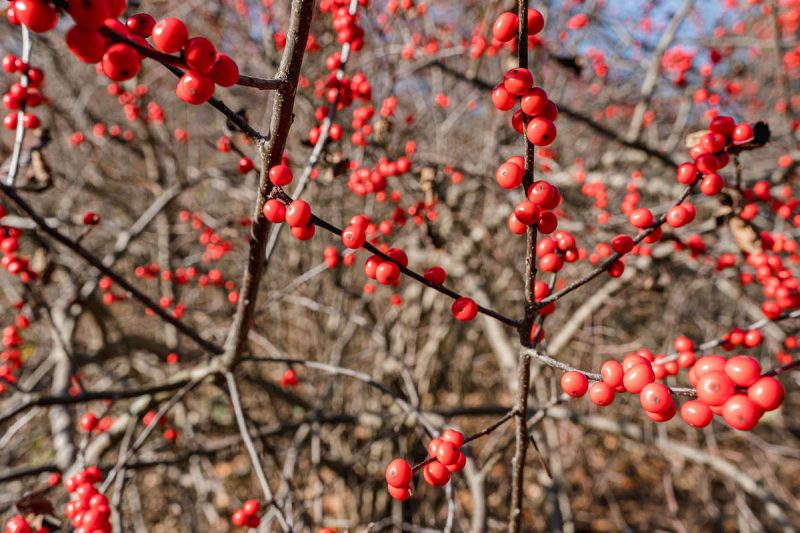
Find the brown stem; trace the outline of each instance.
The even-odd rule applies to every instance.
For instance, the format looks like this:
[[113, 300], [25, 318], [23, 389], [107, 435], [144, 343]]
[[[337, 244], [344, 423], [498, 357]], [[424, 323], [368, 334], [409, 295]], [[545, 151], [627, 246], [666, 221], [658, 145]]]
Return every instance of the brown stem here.
[[242, 283], [241, 294], [225, 347], [225, 364], [229, 368], [235, 365], [240, 359], [245, 347], [253, 316], [259, 287], [263, 272], [268, 233], [270, 226], [263, 213], [263, 207], [275, 187], [269, 179], [268, 172], [271, 167], [280, 163], [294, 116], [293, 111], [296, 92], [306, 45], [310, 29], [314, 4], [314, 0], [293, 0], [287, 42], [279, 69], [279, 77], [286, 79], [288, 83], [277, 91], [273, 108], [271, 127], [272, 136], [266, 143], [261, 145], [261, 173], [251, 232], [249, 256]]

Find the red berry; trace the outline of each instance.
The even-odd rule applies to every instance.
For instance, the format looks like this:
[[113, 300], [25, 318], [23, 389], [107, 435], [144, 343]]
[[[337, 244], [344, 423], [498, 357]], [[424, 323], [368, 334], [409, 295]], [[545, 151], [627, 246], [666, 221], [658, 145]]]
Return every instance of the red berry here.
[[654, 382], [645, 385], [640, 394], [640, 402], [642, 406], [646, 411], [660, 413], [669, 410], [672, 399], [670, 389], [661, 383]]
[[611, 240], [611, 246], [615, 253], [622, 255], [629, 253], [633, 248], [635, 244], [633, 240], [630, 236], [626, 235], [618, 235]]
[[697, 385], [697, 396], [699, 400], [711, 406], [719, 406], [725, 403], [735, 392], [735, 387], [734, 382], [723, 372], [717, 371], [713, 371], [698, 377]]
[[726, 375], [731, 378], [735, 385], [742, 387], [748, 387], [757, 381], [761, 374], [761, 366], [754, 358], [744, 355], [737, 355], [727, 360], [724, 369]]
[[411, 490], [407, 487], [403, 487], [399, 488], [388, 485], [387, 489], [391, 497], [396, 500], [401, 501], [405, 501], [411, 497]]
[[548, 253], [541, 258], [539, 262], [539, 268], [544, 272], [556, 272], [560, 270], [563, 266], [564, 262], [562, 257], [558, 254], [554, 253]]
[[682, 164], [678, 166], [676, 173], [676, 180], [680, 183], [686, 185], [693, 183], [697, 176], [698, 172], [696, 166], [692, 163], [687, 163]]
[[195, 37], [188, 40], [183, 48], [183, 57], [189, 69], [194, 70], [201, 73], [206, 72], [213, 66], [217, 58], [217, 53], [216, 48], [212, 42], [204, 37]]
[[656, 379], [652, 367], [649, 363], [639, 363], [630, 367], [625, 373], [623, 380], [623, 384], [626, 390], [629, 392], [637, 394], [641, 392], [647, 384], [651, 383]]
[[38, 116], [32, 113], [24, 113], [23, 118], [23, 125], [28, 129], [36, 129], [41, 125], [40, 120]]
[[179, 19], [173, 17], [169, 17], [159, 21], [153, 28], [152, 37], [153, 44], [161, 51], [167, 53], [174, 53], [180, 51], [186, 43], [188, 39], [188, 30], [184, 22]]
[[528, 201], [522, 201], [515, 207], [514, 214], [517, 220], [526, 225], [533, 225], [538, 222], [541, 213], [539, 207], [532, 202]]
[[588, 390], [589, 398], [593, 403], [599, 406], [605, 406], [611, 404], [614, 400], [615, 396], [615, 392], [614, 388], [604, 381], [592, 383]]
[[531, 36], [535, 35], [541, 32], [544, 27], [545, 23], [542, 13], [537, 10], [533, 8], [529, 8], [527, 17], [528, 27], [528, 35]]
[[260, 503], [256, 499], [251, 499], [244, 502], [242, 509], [247, 515], [253, 515], [259, 512], [260, 508]]
[[611, 388], [616, 388], [623, 384], [624, 373], [623, 366], [618, 361], [610, 360], [603, 363], [600, 372], [604, 382], [608, 384]]
[[255, 168], [254, 162], [248, 157], [242, 157], [238, 162], [237, 169], [240, 174], [245, 174], [251, 171]]
[[763, 413], [757, 404], [745, 394], [735, 394], [724, 403], [722, 410], [722, 415], [725, 422], [732, 427], [739, 430], [746, 431], [755, 427]]
[[727, 116], [720, 115], [711, 120], [709, 126], [709, 130], [727, 137], [731, 135], [735, 127], [735, 122], [731, 117]]
[[464, 467], [466, 463], [466, 458], [465, 453], [459, 452], [457, 461], [453, 464], [449, 465], [446, 465], [446, 467], [451, 473], [460, 472]]
[[409, 263], [408, 258], [404, 251], [398, 248], [390, 248], [386, 253], [387, 256], [404, 267], [407, 267]]
[[242, 527], [246, 525], [248, 516], [243, 510], [239, 509], [233, 513], [231, 520], [234, 525], [238, 527]]
[[342, 243], [348, 248], [357, 249], [362, 247], [366, 240], [366, 232], [363, 226], [355, 225], [351, 225], [344, 228], [341, 237]]
[[718, 133], [711, 132], [703, 136], [700, 142], [701, 145], [706, 152], [713, 154], [719, 152], [725, 148], [726, 141], [724, 136]]
[[560, 194], [557, 188], [546, 181], [541, 180], [533, 183], [528, 192], [527, 195], [530, 201], [540, 207], [540, 208], [548, 210], [557, 207], [560, 200]]
[[562, 390], [569, 395], [575, 398], [579, 398], [586, 394], [588, 387], [588, 378], [583, 373], [576, 371], [568, 371], [563, 374], [561, 378], [560, 383]]
[[491, 95], [493, 105], [500, 111], [507, 111], [513, 108], [516, 101], [515, 96], [508, 91], [503, 84], [499, 84], [493, 88]]
[[696, 428], [701, 428], [707, 426], [713, 420], [713, 414], [708, 405], [698, 400], [690, 400], [683, 404], [680, 410], [681, 416], [686, 423]]
[[525, 234], [527, 230], [527, 226], [516, 217], [514, 213], [510, 213], [507, 224], [509, 229], [513, 234], [517, 235], [521, 235]]
[[451, 307], [452, 314], [458, 321], [471, 321], [478, 315], [478, 306], [473, 300], [467, 297], [462, 297], [455, 300]]
[[724, 179], [719, 174], [711, 173], [704, 176], [700, 183], [699, 189], [704, 195], [711, 196], [718, 194], [722, 190], [725, 185]]
[[711, 154], [707, 153], [703, 153], [699, 155], [695, 161], [696, 166], [699, 171], [704, 174], [709, 174], [717, 171], [721, 166], [718, 158]]
[[502, 187], [506, 189], [513, 189], [518, 187], [522, 183], [524, 170], [515, 163], [507, 162], [499, 167], [495, 175], [497, 183]]
[[434, 266], [427, 270], [424, 274], [425, 279], [426, 279], [432, 283], [441, 285], [445, 283], [446, 277], [446, 273], [444, 269], [438, 266]]
[[199, 105], [205, 103], [213, 96], [215, 89], [215, 85], [213, 81], [209, 76], [193, 71], [187, 71], [180, 79], [176, 88], [176, 94], [182, 100], [193, 105]]
[[645, 411], [646, 416], [655, 422], [660, 423], [666, 422], [670, 420], [674, 417], [677, 412], [677, 408], [676, 403], [672, 402], [667, 410], [663, 412], [657, 412]]
[[456, 447], [460, 448], [463, 444], [465, 439], [463, 434], [459, 431], [452, 429], [446, 429], [442, 434], [440, 438], [443, 441], [449, 442], [453, 443]]
[[695, 375], [698, 378], [708, 373], [715, 371], [721, 371], [724, 369], [727, 359], [720, 355], [710, 355], [699, 358], [694, 366]]
[[518, 16], [515, 13], [507, 12], [502, 14], [497, 18], [492, 30], [493, 37], [498, 41], [505, 43], [511, 41], [516, 35], [518, 30], [519, 22]]
[[549, 101], [547, 93], [541, 87], [534, 87], [523, 95], [520, 107], [525, 114], [532, 117], [543, 113]]
[[529, 70], [525, 68], [515, 68], [506, 72], [504, 78], [503, 85], [507, 91], [513, 95], [522, 96], [530, 90], [534, 82], [533, 76]]
[[230, 87], [234, 85], [238, 82], [240, 75], [238, 66], [234, 60], [224, 53], [217, 53], [215, 61], [211, 69], [210, 75], [215, 83], [223, 87]]
[[450, 473], [445, 466], [437, 461], [433, 461], [425, 466], [423, 476], [426, 482], [435, 487], [441, 487], [447, 484], [450, 479]]
[[387, 467], [385, 475], [386, 480], [389, 485], [396, 488], [406, 488], [411, 481], [413, 474], [411, 465], [405, 460], [401, 458], [397, 458], [391, 461]]
[[80, 422], [80, 426], [84, 431], [91, 432], [97, 426], [98, 420], [97, 416], [94, 413], [88, 412], [81, 417]]
[[315, 232], [315, 226], [311, 223], [300, 227], [291, 227], [291, 232], [297, 239], [302, 241], [309, 240], [314, 236]]
[[765, 411], [770, 411], [779, 407], [783, 401], [785, 392], [782, 384], [775, 377], [767, 376], [759, 379], [748, 388], [747, 395], [759, 408]]
[[140, 13], [129, 17], [126, 21], [126, 26], [132, 34], [140, 36], [144, 38], [148, 38], [152, 35], [156, 22], [153, 16], [147, 13]]
[[305, 226], [310, 222], [312, 213], [310, 205], [306, 202], [302, 200], [293, 200], [286, 209], [286, 222], [292, 227], [301, 227]]
[[141, 59], [138, 53], [131, 47], [125, 44], [114, 44], [107, 49], [102, 59], [102, 66], [103, 72], [106, 76], [115, 81], [123, 81], [133, 78], [139, 71], [141, 67]]
[[293, 174], [290, 167], [286, 165], [281, 164], [272, 167], [269, 171], [269, 178], [272, 183], [278, 186], [284, 186], [290, 184], [293, 179]]
[[384, 261], [376, 268], [376, 280], [383, 285], [394, 285], [399, 281], [401, 273], [400, 268], [394, 263], [390, 261]]
[[548, 146], [554, 141], [557, 135], [557, 130], [555, 124], [549, 119], [541, 116], [533, 118], [529, 123], [526, 130], [526, 134], [528, 141], [537, 146]]
[[58, 21], [58, 17], [56, 11], [49, 3], [44, 0], [18, 0], [13, 3], [13, 9], [14, 15], [19, 22], [28, 27], [32, 32], [42, 33], [54, 29]]
[[446, 466], [454, 465], [458, 460], [460, 452], [458, 446], [451, 442], [442, 440], [437, 447], [436, 456], [437, 461]]
[[676, 205], [669, 209], [667, 213], [666, 221], [671, 227], [678, 228], [690, 223], [690, 215], [688, 210], [681, 205]]
[[83, 225], [95, 225], [99, 224], [100, 220], [100, 216], [94, 212], [90, 211], [83, 214]]
[[630, 213], [629, 218], [630, 223], [635, 227], [641, 229], [649, 228], [653, 225], [654, 219], [652, 212], [648, 209], [644, 208], [637, 208]]
[[732, 137], [734, 145], [739, 145], [746, 144], [753, 141], [755, 137], [752, 127], [749, 124], [743, 123], [736, 125], [732, 133]]

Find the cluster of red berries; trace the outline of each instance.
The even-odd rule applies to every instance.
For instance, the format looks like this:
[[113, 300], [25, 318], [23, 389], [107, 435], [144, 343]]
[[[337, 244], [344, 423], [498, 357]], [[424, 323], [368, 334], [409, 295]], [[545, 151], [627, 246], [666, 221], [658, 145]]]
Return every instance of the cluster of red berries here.
[[[337, 35], [337, 43], [342, 44], [349, 43], [352, 50], [357, 51], [363, 47], [364, 30], [358, 25], [358, 13], [354, 14], [350, 14], [349, 10], [350, 0], [321, 0], [320, 5], [320, 11], [323, 13], [330, 13], [333, 17], [333, 28]], [[358, 5], [362, 7], [369, 7], [369, 0], [358, 0]], [[329, 70], [334, 70], [329, 64], [328, 66]]]
[[385, 193], [388, 183], [388, 178], [399, 176], [408, 172], [411, 170], [411, 160], [406, 156], [402, 156], [395, 161], [392, 161], [384, 157], [380, 159], [374, 168], [362, 167], [356, 167], [350, 174], [348, 180], [348, 188], [357, 195], [364, 196], [371, 194], [375, 194], [377, 198], [385, 198]]
[[25, 340], [20, 336], [20, 331], [28, 328], [30, 324], [30, 320], [27, 315], [21, 312], [25, 304], [24, 300], [20, 300], [15, 304], [14, 308], [21, 313], [16, 317], [14, 324], [9, 324], [2, 329], [2, 346], [3, 350], [0, 354], [0, 395], [7, 389], [5, 383], [14, 384], [17, 382], [17, 373], [22, 367], [22, 352], [21, 347]]
[[561, 378], [562, 391], [573, 397], [581, 397], [588, 392], [590, 400], [598, 406], [606, 406], [614, 401], [616, 393], [625, 392], [639, 395], [641, 404], [650, 420], [665, 422], [673, 418], [678, 410], [669, 387], [657, 381], [668, 375], [677, 375], [680, 368], [689, 368], [688, 380], [696, 389], [697, 399], [685, 402], [680, 410], [684, 422], [695, 427], [704, 427], [710, 423], [714, 414], [720, 415], [729, 426], [741, 430], [749, 430], [755, 426], [764, 412], [776, 409], [782, 403], [784, 392], [781, 383], [773, 376], [762, 376], [760, 364], [751, 356], [739, 355], [728, 358], [718, 355], [709, 355], [696, 359], [693, 343], [687, 337], [680, 337], [674, 341], [678, 354], [676, 359], [653, 354], [645, 349], [625, 355], [622, 361], [610, 360], [602, 364], [600, 374], [602, 379], [591, 384], [585, 374], [575, 370], [564, 373]]
[[[21, 229], [0, 225], [0, 253], [2, 253], [2, 258], [0, 258], [0, 266], [13, 276], [18, 276], [25, 283], [38, 278], [38, 274], [30, 269], [29, 261], [27, 257], [19, 253], [20, 244], [19, 240], [22, 234]], [[0, 204], [0, 219], [6, 215], [6, 211], [4, 206]]]
[[[174, 441], [178, 438], [178, 433], [176, 429], [167, 426], [168, 422], [166, 417], [162, 416], [158, 421], [158, 426], [164, 428], [163, 435], [164, 439], [168, 441]], [[157, 412], [154, 410], [149, 410], [144, 414], [142, 421], [145, 426], [150, 426], [156, 423], [158, 416]]]
[[104, 416], [101, 418], [92, 412], [86, 412], [81, 418], [79, 423], [82, 430], [88, 433], [94, 432], [99, 433], [103, 433], [110, 430], [115, 420], [113, 417], [108, 416]]
[[[430, 485], [436, 487], [444, 487], [449, 481], [452, 473], [460, 472], [466, 464], [466, 457], [460, 449], [465, 440], [464, 435], [457, 430], [446, 429], [440, 437], [432, 439], [428, 445], [429, 458], [425, 463], [423, 471], [423, 478]], [[385, 472], [385, 478], [389, 494], [395, 499], [402, 501], [407, 500], [413, 493], [412, 481], [414, 470], [408, 461], [401, 458], [396, 458], [389, 463]]]
[[258, 514], [260, 510], [260, 504], [256, 499], [251, 499], [244, 502], [241, 508], [236, 510], [232, 515], [231, 519], [234, 526], [240, 527], [257, 528], [260, 524], [261, 520]]
[[[507, 111], [512, 109], [520, 97], [520, 108], [512, 115], [512, 125], [520, 134], [524, 134], [533, 145], [540, 146], [547, 146], [555, 140], [557, 133], [554, 122], [558, 114], [557, 107], [548, 97], [544, 89], [534, 86], [534, 77], [527, 68], [514, 68], [505, 73], [503, 82], [494, 87], [492, 91], [492, 102], [498, 110]], [[509, 42], [516, 36], [519, 22], [517, 15], [513, 13], [502, 13], [493, 26], [493, 35], [498, 41]], [[534, 9], [528, 9], [528, 31], [530, 35], [537, 35], [544, 27], [544, 19], [540, 12]]]
[[[158, 22], [149, 14], [142, 13], [131, 16], [124, 24], [118, 20], [125, 10], [127, 0], [69, 0], [66, 9], [76, 24], [66, 34], [67, 46], [77, 58], [84, 62], [98, 65], [98, 71], [114, 81], [123, 81], [135, 77], [140, 70], [143, 57], [137, 49], [126, 42], [114, 42], [120, 38], [130, 41], [143, 48], [152, 48], [147, 38], [151, 39], [154, 47], [159, 51], [170, 54], [181, 52], [180, 62], [188, 69], [177, 84], [176, 93], [182, 100], [195, 105], [206, 102], [213, 96], [216, 85], [229, 87], [237, 83], [239, 78], [238, 66], [228, 55], [218, 52], [212, 42], [203, 37], [189, 38], [188, 27], [178, 18], [166, 18]], [[12, 23], [23, 24], [34, 32], [45, 32], [54, 28], [58, 19], [56, 9], [44, 0], [15, 0], [7, 16]], [[107, 37], [110, 31], [117, 35], [116, 39]]]
[[65, 481], [65, 490], [75, 498], [66, 504], [66, 515], [71, 521], [76, 532], [111, 533], [111, 526], [109, 520], [112, 513], [106, 496], [98, 491], [94, 486], [102, 480], [102, 474], [98, 466], [89, 466]]
[[9, 130], [15, 130], [18, 126], [20, 117], [25, 128], [34, 129], [41, 125], [39, 117], [28, 110], [37, 107], [43, 103], [44, 99], [40, 91], [45, 76], [41, 69], [26, 64], [22, 59], [11, 54], [6, 54], [2, 60], [2, 69], [8, 73], [18, 73], [22, 79], [12, 84], [2, 98], [3, 106], [11, 112], [3, 118], [3, 126]]
[[273, 198], [265, 202], [263, 209], [263, 213], [266, 219], [273, 223], [281, 223], [286, 222], [290, 227], [291, 231], [295, 238], [302, 241], [311, 239], [315, 233], [315, 226], [311, 220], [312, 214], [311, 207], [305, 200], [294, 200], [287, 205], [275, 198]]

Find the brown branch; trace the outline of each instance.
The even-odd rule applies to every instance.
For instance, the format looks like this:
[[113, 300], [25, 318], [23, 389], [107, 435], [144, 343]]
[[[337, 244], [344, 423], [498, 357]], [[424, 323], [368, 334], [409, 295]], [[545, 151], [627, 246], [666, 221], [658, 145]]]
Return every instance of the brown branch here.
[[263, 206], [272, 193], [275, 186], [270, 180], [268, 175], [269, 169], [281, 162], [282, 157], [294, 116], [293, 109], [304, 53], [310, 30], [314, 4], [314, 0], [293, 0], [287, 42], [279, 69], [279, 76], [287, 80], [287, 84], [276, 93], [271, 124], [272, 137], [265, 143], [261, 143], [261, 172], [251, 231], [248, 261], [241, 286], [240, 297], [225, 347], [225, 363], [230, 368], [236, 364], [244, 351], [253, 316], [264, 267], [268, 232], [271, 225], [263, 215]]
[[44, 218], [37, 213], [16, 191], [13, 187], [0, 182], [0, 187], [5, 195], [20, 209], [28, 215], [44, 233], [75, 253], [127, 291], [133, 297], [138, 300], [162, 319], [171, 324], [180, 332], [194, 341], [200, 346], [211, 353], [221, 353], [222, 349], [214, 343], [203, 338], [194, 329], [177, 319], [115, 271], [104, 264], [102, 260], [93, 254], [82, 245], [49, 225]]
[[[512, 464], [511, 499], [509, 521], [509, 533], [519, 533], [521, 526], [524, 475], [528, 445], [526, 414], [530, 384], [530, 357], [522, 351], [518, 359], [517, 399], [515, 409], [515, 448]], [[535, 280], [537, 272], [536, 255], [537, 227], [533, 225], [526, 228], [524, 318], [519, 329], [520, 341], [524, 346], [529, 341], [531, 329], [536, 314], [535, 297]], [[528, 69], [528, 0], [518, 0], [518, 67]], [[527, 138], [526, 132], [529, 119], [523, 114], [523, 134], [526, 150], [523, 180], [523, 195], [526, 195], [534, 180], [535, 147]]]

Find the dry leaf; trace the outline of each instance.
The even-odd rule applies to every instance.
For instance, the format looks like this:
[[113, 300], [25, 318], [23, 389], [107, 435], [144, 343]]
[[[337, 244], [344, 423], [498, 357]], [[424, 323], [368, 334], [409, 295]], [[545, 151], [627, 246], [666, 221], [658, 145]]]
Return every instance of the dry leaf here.
[[740, 249], [747, 254], [760, 252], [760, 237], [754, 227], [748, 222], [738, 216], [734, 216], [729, 219], [729, 227], [735, 242]]

